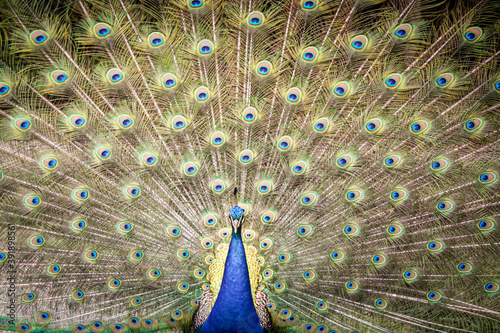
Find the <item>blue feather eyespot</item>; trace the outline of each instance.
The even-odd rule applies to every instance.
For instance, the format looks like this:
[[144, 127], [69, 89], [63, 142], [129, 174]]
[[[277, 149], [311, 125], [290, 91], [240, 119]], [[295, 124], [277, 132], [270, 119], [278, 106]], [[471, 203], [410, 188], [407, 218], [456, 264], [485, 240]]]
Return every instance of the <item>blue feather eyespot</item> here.
[[186, 260], [190, 258], [190, 251], [184, 248], [181, 248], [177, 250], [176, 253], [177, 258], [179, 258], [181, 260]]
[[439, 253], [445, 250], [445, 245], [442, 241], [438, 240], [435, 240], [433, 241], [428, 242], [426, 246], [428, 251], [429, 251], [432, 253]]
[[348, 293], [354, 293], [358, 291], [360, 287], [358, 282], [354, 280], [350, 280], [345, 283], [345, 287]]
[[319, 1], [315, 0], [302, 0], [301, 3], [301, 9], [305, 11], [312, 11], [316, 9], [319, 5]]
[[219, 230], [218, 234], [220, 238], [225, 239], [231, 235], [231, 230], [228, 228], [223, 228]]
[[199, 278], [203, 278], [205, 275], [205, 271], [201, 268], [197, 267], [199, 268], [195, 268], [193, 272], [194, 277]]
[[413, 26], [410, 24], [400, 24], [394, 31], [394, 35], [395, 37], [400, 39], [404, 39], [408, 38], [413, 30]]
[[16, 331], [19, 332], [30, 332], [32, 330], [32, 326], [26, 323], [24, 323], [20, 322], [16, 324]]
[[409, 192], [405, 189], [401, 188], [397, 188], [391, 192], [390, 197], [390, 198], [393, 203], [405, 201], [409, 196]]
[[327, 331], [327, 327], [323, 325], [320, 325], [319, 327], [318, 325], [317, 332], [325, 332]]
[[273, 66], [271, 62], [264, 60], [265, 61], [260, 61], [255, 65], [256, 75], [260, 77], [266, 77], [273, 72]]
[[302, 206], [309, 207], [315, 205], [317, 201], [318, 197], [318, 195], [314, 192], [305, 192], [307, 193], [303, 193], [300, 198], [299, 201]]
[[179, 320], [183, 318], [183, 314], [182, 310], [177, 309], [177, 310], [172, 311], [171, 316], [172, 317], [176, 320]]
[[364, 51], [368, 47], [369, 39], [364, 35], [358, 35], [351, 39], [350, 44], [351, 48], [355, 51]]
[[338, 168], [345, 169], [352, 165], [353, 164], [355, 160], [353, 155], [349, 154], [344, 154], [340, 156], [339, 156], [336, 161], [336, 165]]
[[404, 232], [404, 227], [398, 223], [394, 223], [390, 225], [389, 225], [386, 230], [387, 234], [392, 237], [397, 237], [401, 236]]
[[344, 81], [343, 81], [336, 83], [332, 88], [333, 95], [338, 98], [344, 98], [348, 96], [350, 94], [351, 90], [351, 86], [348, 82]]
[[355, 203], [361, 201], [364, 197], [364, 192], [363, 190], [354, 188], [355, 189], [348, 190], [345, 195], [345, 199], [350, 203]]
[[76, 129], [81, 128], [86, 124], [86, 117], [82, 115], [72, 115], [67, 118], [68, 119], [68, 123], [71, 127]]
[[116, 126], [117, 124], [120, 129], [129, 129], [133, 126], [134, 122], [134, 119], [130, 116], [126, 114], [120, 114], [116, 119]]
[[388, 301], [382, 298], [379, 298], [374, 301], [374, 303], [375, 307], [379, 310], [384, 310], [388, 305]]
[[21, 299], [22, 303], [27, 304], [32, 304], [36, 299], [36, 294], [32, 293], [26, 293], [22, 295]]
[[129, 301], [130, 305], [133, 307], [137, 307], [141, 305], [143, 301], [144, 300], [140, 297], [132, 297]]
[[293, 174], [294, 175], [299, 176], [297, 175], [302, 175], [307, 171], [308, 167], [308, 165], [306, 161], [298, 161], [291, 166], [291, 170]]
[[214, 256], [209, 254], [209, 255], [206, 256], [204, 260], [207, 265], [208, 265], [212, 264], [215, 259]]
[[481, 220], [480, 220], [477, 225], [478, 229], [483, 233], [487, 233], [492, 231], [495, 229], [496, 225], [496, 221], [491, 218], [486, 218]]
[[468, 262], [460, 262], [456, 267], [458, 273], [464, 275], [472, 273], [474, 267], [473, 267], [472, 263]]
[[30, 33], [30, 39], [33, 44], [33, 45], [38, 46], [43, 44], [47, 42], [49, 38], [49, 35], [44, 31], [40, 30], [36, 30]]
[[314, 270], [310, 269], [306, 271], [302, 274], [302, 276], [306, 282], [312, 282], [316, 280], [317, 278], [317, 274]]
[[311, 324], [308, 323], [304, 324], [303, 328], [303, 332], [306, 333], [311, 333], [315, 331], [316, 327], [316, 326], [312, 324]]
[[107, 282], [107, 286], [109, 290], [114, 292], [118, 291], [122, 284], [121, 280], [117, 279], [118, 278], [110, 277]]
[[280, 311], [279, 316], [283, 319], [288, 319], [292, 314], [292, 312], [291, 311], [287, 309], [284, 309]]
[[154, 48], [158, 48], [165, 44], [165, 39], [166, 41], [164, 34], [159, 32], [154, 32], [148, 35], [148, 43], [149, 47]]
[[267, 238], [263, 240], [259, 243], [259, 245], [260, 249], [264, 251], [270, 250], [271, 249], [273, 245], [273, 241], [271, 239]]
[[191, 306], [196, 309], [199, 307], [199, 300], [191, 300]]
[[264, 270], [263, 274], [263, 278], [266, 280], [267, 280], [271, 279], [274, 275], [274, 271], [270, 268], [265, 270]]
[[299, 226], [297, 229], [297, 235], [302, 238], [306, 238], [311, 235], [314, 230], [313, 226], [312, 225], [304, 224], [303, 225], [299, 225]]
[[140, 262], [144, 257], [145, 256], [143, 252], [141, 250], [135, 249], [131, 251], [130, 251], [127, 257], [131, 262], [136, 263]]
[[426, 294], [426, 297], [430, 303], [433, 303], [441, 301], [442, 295], [439, 291], [431, 291]]
[[133, 329], [135, 329], [139, 328], [141, 324], [141, 320], [139, 318], [135, 317], [132, 317], [127, 320], [127, 322], [128, 326]]
[[449, 167], [450, 163], [448, 159], [442, 157], [436, 159], [431, 162], [431, 170], [435, 172], [442, 172], [446, 170]]
[[209, 238], [206, 237], [201, 240], [201, 246], [206, 250], [213, 248], [213, 241]]
[[265, 263], [265, 258], [263, 257], [257, 257], [257, 263], [261, 266], [263, 266]]
[[436, 79], [436, 83], [437, 87], [441, 88], [445, 88], [450, 86], [455, 80], [455, 76], [451, 73], [443, 73]]
[[470, 43], [474, 43], [480, 40], [483, 35], [483, 31], [481, 28], [477, 27], [471, 27], [465, 31], [464, 35], [463, 35], [465, 40]]
[[105, 161], [111, 158], [112, 154], [112, 152], [110, 148], [102, 146], [99, 146], [94, 149], [94, 153], [95, 157], [97, 157], [98, 160]]
[[429, 130], [430, 126], [429, 122], [425, 120], [419, 120], [411, 123], [410, 127], [410, 131], [414, 134], [423, 134], [425, 133]]
[[286, 97], [286, 101], [290, 104], [297, 104], [301, 102], [302, 100], [302, 92], [299, 88], [295, 87], [291, 87], [293, 88], [288, 89], [285, 95]]
[[99, 253], [95, 250], [93, 249], [89, 249], [83, 253], [83, 259], [91, 263], [96, 263], [99, 257]]
[[209, 40], [201, 40], [197, 45], [198, 54], [201, 56], [208, 56], [214, 52], [214, 43]]
[[373, 119], [368, 120], [365, 125], [365, 129], [368, 133], [373, 134], [379, 132], [380, 132], [383, 127], [384, 123], [382, 119], [377, 118], [373, 118]]
[[213, 214], [206, 214], [203, 219], [204, 225], [208, 227], [212, 227], [216, 225], [218, 221], [217, 217]]
[[124, 326], [120, 324], [116, 323], [112, 324], [110, 324], [110, 326], [112, 333], [118, 333], [122, 332], [126, 330]]
[[313, 47], [306, 47], [302, 52], [301, 57], [302, 61], [303, 61], [310, 64], [315, 62], [318, 60], [319, 52], [317, 48]]
[[24, 205], [29, 208], [34, 208], [38, 207], [41, 203], [42, 202], [40, 197], [36, 195], [32, 194], [25, 196], [23, 200]]
[[122, 81], [123, 81], [124, 77], [125, 77], [124, 72], [117, 68], [112, 68], [107, 71], [106, 76], [108, 83], [112, 84], [116, 84]]
[[57, 85], [67, 82], [69, 78], [68, 74], [64, 71], [62, 70], [56, 70], [50, 73], [50, 78], [53, 83]]
[[169, 73], [167, 73], [163, 75], [161, 79], [162, 85], [163, 88], [167, 90], [171, 90], [177, 86], [178, 80], [177, 76], [173, 74]]
[[172, 225], [167, 225], [164, 229], [166, 234], [171, 237], [175, 238], [181, 235], [181, 231], [180, 227], [174, 224]]
[[405, 271], [404, 271], [402, 275], [403, 275], [403, 278], [406, 282], [411, 283], [417, 280], [419, 276], [419, 274], [416, 270], [410, 269]]
[[254, 159], [254, 153], [250, 150], [247, 149], [242, 151], [238, 154], [238, 160], [241, 164], [246, 165], [250, 164]]
[[313, 130], [317, 133], [320, 134], [324, 133], [329, 129], [330, 125], [330, 121], [328, 118], [324, 117], [322, 118], [320, 118], [314, 122], [313, 126]]
[[347, 258], [346, 255], [346, 253], [342, 250], [339, 250], [341, 249], [333, 251], [330, 255], [330, 259], [334, 261], [332, 262], [339, 263], [343, 261]]
[[147, 167], [151, 167], [155, 165], [157, 163], [158, 159], [157, 155], [154, 155], [156, 154], [146, 152], [142, 154], [140, 159], [143, 165]]
[[143, 323], [143, 327], [147, 329], [151, 329], [155, 327], [156, 322], [150, 319], [145, 319]]
[[85, 296], [85, 292], [83, 290], [77, 289], [72, 292], [72, 300], [75, 302], [79, 303], [83, 302]]
[[36, 316], [36, 321], [40, 324], [45, 324], [49, 323], [52, 317], [51, 316], [49, 313], [42, 311], [43, 312], [38, 312]]
[[247, 124], [251, 124], [258, 120], [259, 119], [259, 115], [257, 111], [254, 107], [247, 107], [242, 111], [241, 115], [241, 119]]
[[270, 312], [271, 310], [271, 312], [275, 310], [276, 308], [275, 304], [273, 303], [269, 303], [267, 307]]
[[192, 177], [196, 176], [199, 170], [199, 168], [197, 164], [193, 162], [187, 162], [183, 164], [182, 170], [183, 174], [188, 177]]
[[497, 293], [500, 289], [500, 285], [498, 283], [494, 282], [487, 282], [484, 286], [484, 290], [489, 294], [493, 294]]
[[83, 187], [79, 187], [74, 189], [71, 192], [71, 197], [76, 201], [82, 203], [86, 201], [90, 198], [89, 190]]
[[481, 184], [486, 185], [490, 185], [494, 183], [498, 180], [498, 176], [496, 172], [492, 171], [487, 171], [483, 173], [478, 177], [478, 180]]
[[388, 261], [386, 256], [383, 254], [376, 254], [371, 258], [371, 262], [376, 266], [374, 267], [381, 267], [387, 264]]
[[189, 289], [189, 284], [185, 282], [179, 282], [177, 285], [177, 290], [182, 293], [187, 293]]
[[202, 0], [187, 0], [189, 8], [192, 9], [199, 9], [203, 7], [204, 5], [204, 1]]
[[401, 83], [402, 83], [403, 79], [402, 75], [397, 73], [392, 73], [394, 74], [391, 74], [386, 78], [384, 82], [386, 87], [390, 89], [394, 89], [398, 88]]
[[219, 147], [223, 146], [226, 142], [226, 137], [224, 133], [220, 131], [215, 131], [211, 136], [211, 137], [210, 141], [212, 146]]
[[32, 235], [28, 240], [28, 244], [31, 248], [36, 249], [37, 249], [44, 245], [45, 243], [45, 239], [43, 236], [36, 234], [34, 235]]
[[328, 308], [328, 303], [327, 303], [324, 301], [318, 301], [316, 304], [317, 309], [321, 311], [326, 311]]
[[290, 151], [293, 145], [293, 139], [289, 136], [284, 136], [280, 138], [277, 143], [277, 147], [279, 151], [284, 152]]
[[0, 169], [0, 182], [4, 177], [3, 171], [2, 173]]
[[196, 88], [193, 93], [195, 101], [199, 103], [204, 103], [210, 100], [211, 96], [210, 90], [206, 87], [205, 86], [201, 86], [197, 88]]
[[384, 166], [387, 168], [395, 168], [401, 164], [402, 160], [401, 156], [396, 154], [394, 154], [387, 156], [384, 160]]
[[187, 128], [188, 123], [187, 119], [184, 116], [180, 115], [176, 115], [171, 118], [170, 123], [171, 128], [176, 132], [184, 131], [183, 130]]
[[273, 211], [267, 211], [263, 213], [260, 218], [261, 222], [266, 225], [271, 225], [276, 219], [276, 213]]
[[55, 277], [59, 275], [61, 273], [62, 269], [60, 265], [56, 264], [49, 264], [46, 268], [46, 273], [50, 276]]
[[225, 183], [223, 180], [219, 179], [212, 181], [211, 187], [212, 191], [216, 194], [221, 194], [225, 191], [226, 187]]
[[264, 24], [265, 20], [265, 19], [264, 15], [261, 12], [255, 11], [253, 12], [252, 12], [247, 16], [246, 21], [247, 25], [252, 28], [256, 28], [260, 27]]
[[352, 222], [347, 224], [343, 227], [342, 231], [345, 236], [349, 238], [358, 235], [361, 231], [361, 229], [356, 223]]
[[57, 158], [56, 158], [53, 156], [45, 156], [40, 159], [40, 165], [44, 170], [51, 171], [57, 168], [58, 164]]
[[70, 227], [73, 231], [78, 233], [85, 229], [87, 227], [87, 223], [85, 219], [80, 218], [76, 218], [71, 221], [70, 222]]
[[471, 133], [477, 132], [481, 130], [483, 128], [484, 124], [484, 120], [481, 118], [473, 118], [469, 120], [463, 125], [466, 131], [466, 132]]
[[256, 236], [256, 235], [255, 231], [250, 229], [246, 229], [244, 233], [243, 232], [244, 238], [244, 240], [250, 241], [254, 239]]
[[116, 227], [117, 231], [124, 235], [126, 235], [130, 234], [133, 230], [133, 225], [129, 222], [125, 220], [126, 221], [122, 221], [116, 224], [115, 229]]
[[147, 278], [153, 281], [154, 281], [158, 280], [161, 276], [162, 272], [158, 269], [154, 268], [150, 268], [147, 272], [146, 274]]
[[444, 214], [452, 212], [455, 208], [455, 204], [453, 201], [444, 199], [438, 202], [438, 203], [436, 206], [437, 211], [440, 213]]
[[93, 26], [93, 28], [94, 36], [99, 39], [103, 39], [109, 37], [112, 31], [112, 29], [110, 25], [105, 23], [98, 23]]
[[28, 130], [31, 128], [32, 124], [32, 123], [29, 118], [24, 117], [20, 117], [13, 120], [13, 124], [15, 128], [16, 129], [23, 132]]
[[278, 293], [280, 293], [284, 291], [285, 291], [286, 287], [286, 286], [285, 282], [278, 282], [274, 284], [275, 291]]
[[6, 96], [10, 93], [11, 90], [10, 85], [4, 82], [0, 82], [0, 98], [2, 98]]

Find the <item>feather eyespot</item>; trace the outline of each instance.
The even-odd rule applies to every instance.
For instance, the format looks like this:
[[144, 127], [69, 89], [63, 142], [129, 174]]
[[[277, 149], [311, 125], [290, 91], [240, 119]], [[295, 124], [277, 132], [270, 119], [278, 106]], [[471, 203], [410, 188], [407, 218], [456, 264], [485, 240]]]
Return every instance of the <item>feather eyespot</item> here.
[[371, 260], [375, 267], [381, 267], [387, 264], [388, 259], [387, 258], [384, 254], [375, 254], [371, 259]]
[[477, 225], [478, 228], [481, 232], [486, 233], [494, 230], [496, 226], [496, 221], [491, 218], [487, 218], [480, 220]]
[[167, 235], [174, 238], [179, 237], [181, 234], [181, 230], [179, 226], [175, 225], [167, 225], [164, 230]]
[[273, 186], [272, 182], [265, 180], [258, 183], [257, 188], [258, 193], [262, 195], [265, 195], [271, 193], [273, 190]]
[[123, 222], [120, 222], [115, 226], [118, 231], [119, 232], [124, 235], [126, 235], [130, 234], [133, 230], [133, 226], [130, 222], [126, 221], [121, 221]]
[[286, 101], [290, 104], [297, 104], [301, 102], [302, 100], [302, 92], [299, 88], [295, 87], [291, 87], [293, 88], [288, 89], [285, 95], [286, 97]]
[[317, 9], [319, 5], [319, 1], [315, 0], [302, 0], [301, 3], [301, 9], [305, 11], [312, 11]]
[[246, 21], [247, 25], [252, 28], [256, 28], [260, 27], [264, 24], [265, 20], [265, 19], [264, 15], [261, 12], [255, 11], [253, 12], [252, 12], [247, 16]]
[[430, 303], [433, 303], [441, 301], [442, 295], [439, 291], [431, 291], [426, 294], [426, 297]]
[[301, 59], [307, 63], [313, 63], [317, 61], [318, 60], [319, 52], [317, 48], [313, 47], [308, 47], [303, 50], [301, 55]]
[[244, 238], [244, 240], [250, 241], [254, 239], [256, 236], [256, 235], [255, 231], [250, 229], [246, 229], [244, 233], [243, 232]]
[[238, 205], [243, 211], [243, 216], [248, 216], [249, 210], [249, 206], [246, 204], [242, 203], [238, 203]]
[[32, 328], [30, 324], [20, 322], [16, 324], [16, 330], [19, 332], [30, 332]]
[[204, 258], [206, 259], [204, 260], [207, 265], [208, 265], [212, 264], [215, 259], [213, 255], [208, 255]]
[[373, 118], [366, 122], [365, 127], [365, 129], [368, 133], [373, 134], [378, 132], [382, 129], [384, 124], [383, 120], [382, 120], [378, 118]]
[[188, 122], [186, 118], [184, 116], [180, 115], [175, 115], [177, 116], [172, 117], [171, 121], [170, 121], [172, 129], [177, 132], [186, 129]]
[[155, 165], [157, 163], [158, 159], [156, 155], [155, 154], [146, 152], [141, 155], [141, 161], [143, 165], [147, 167], [151, 167]]
[[307, 162], [303, 161], [298, 161], [291, 166], [291, 170], [293, 174], [294, 175], [299, 176], [297, 175], [302, 175], [307, 171], [308, 167], [308, 166]]
[[112, 152], [110, 148], [106, 147], [96, 147], [94, 150], [94, 154], [99, 160], [104, 161], [110, 159], [112, 155]]
[[76, 218], [70, 222], [70, 227], [73, 231], [77, 232], [81, 232], [83, 230], [87, 227], [87, 221], [81, 218]]
[[163, 33], [158, 32], [154, 32], [148, 35], [148, 45], [152, 48], [158, 48], [162, 46], [165, 42], [165, 37]]
[[306, 323], [303, 327], [303, 332], [306, 333], [311, 333], [315, 331], [316, 327], [316, 326], [312, 324]]
[[388, 168], [394, 168], [398, 166], [402, 161], [401, 155], [393, 154], [388, 156], [384, 159], [384, 166]]
[[7, 256], [5, 252], [0, 252], [0, 264], [6, 261], [7, 260]]
[[264, 270], [263, 274], [263, 278], [266, 280], [271, 279], [274, 275], [274, 271], [270, 268], [265, 270]]
[[401, 236], [404, 232], [404, 227], [401, 225], [397, 223], [392, 223], [394, 224], [389, 225], [386, 230], [387, 234], [392, 237], [397, 237]]
[[265, 258], [263, 257], [258, 257], [257, 259], [257, 263], [261, 266], [263, 266], [265, 263]]
[[196, 176], [199, 170], [199, 169], [198, 165], [193, 162], [187, 162], [183, 164], [182, 170], [184, 175], [188, 177], [192, 177]]
[[345, 169], [352, 165], [354, 161], [354, 157], [350, 154], [344, 154], [337, 158], [336, 163], [336, 165], [338, 168]]
[[443, 73], [445, 74], [441, 74], [436, 80], [436, 85], [440, 88], [445, 88], [452, 84], [454, 82], [455, 78], [455, 76], [451, 73]]
[[199, 268], [195, 268], [193, 272], [194, 277], [199, 278], [203, 278], [205, 275], [205, 271], [203, 269]]
[[359, 284], [357, 281], [353, 280], [349, 281], [348, 280], [345, 284], [345, 287], [348, 293], [354, 293], [358, 291], [359, 291]]
[[62, 84], [68, 81], [69, 77], [67, 73], [65, 71], [61, 70], [54, 70], [50, 75], [50, 77], [53, 83], [57, 85]]
[[123, 81], [124, 77], [125, 77], [124, 72], [117, 68], [112, 68], [107, 71], [106, 76], [107, 79], [110, 84], [116, 84], [122, 81]]
[[211, 140], [210, 138], [211, 144], [212, 146], [219, 147], [223, 146], [226, 142], [226, 137], [224, 133], [220, 131], [215, 131], [211, 136]]
[[183, 314], [182, 310], [177, 309], [177, 310], [172, 311], [171, 315], [174, 319], [179, 320], [183, 318]]
[[178, 79], [176, 75], [169, 73], [167, 73], [163, 75], [161, 79], [163, 89], [170, 90], [176, 87], [178, 82]]
[[463, 274], [463, 275], [472, 273], [473, 269], [474, 268], [472, 264], [468, 262], [462, 262], [457, 265], [456, 268], [459, 274]]
[[187, 293], [189, 289], [189, 284], [185, 282], [179, 282], [177, 285], [177, 290], [182, 293]]
[[312, 192], [307, 192], [303, 194], [302, 194], [299, 200], [300, 204], [303, 206], [307, 207], [315, 205], [317, 201], [318, 197], [318, 196], [316, 193]]
[[238, 160], [241, 164], [246, 165], [251, 163], [254, 159], [254, 153], [250, 150], [246, 149], [246, 150], [241, 151], [238, 156]]
[[38, 46], [43, 44], [47, 42], [49, 38], [49, 35], [44, 31], [40, 30], [36, 30], [30, 33], [30, 39], [33, 44], [34, 45]]
[[125, 331], [126, 329], [123, 325], [116, 323], [110, 325], [112, 333], [119, 333]]
[[99, 253], [95, 250], [94, 249], [90, 249], [83, 253], [83, 259], [88, 262], [92, 263], [96, 263], [99, 257]]
[[261, 222], [266, 225], [271, 225], [276, 219], [276, 213], [272, 211], [265, 211], [261, 216]]
[[206, 214], [203, 219], [204, 225], [208, 227], [212, 227], [216, 225], [218, 221], [217, 217], [213, 214]]
[[140, 297], [132, 297], [129, 302], [132, 307], [137, 307], [141, 305], [143, 301], [144, 300]]
[[292, 148], [293, 144], [293, 139], [289, 136], [283, 136], [278, 140], [277, 145], [278, 150], [282, 152], [286, 152], [290, 150]]
[[249, 124], [255, 123], [254, 122], [259, 119], [259, 115], [257, 111], [254, 107], [247, 107], [242, 111], [241, 115], [241, 119], [246, 123]]
[[219, 179], [218, 180], [214, 180], [211, 185], [212, 191], [216, 194], [222, 194], [225, 190], [226, 188], [225, 183], [223, 180]]
[[133, 329], [136, 329], [140, 327], [141, 326], [141, 322], [139, 318], [133, 317], [132, 317], [127, 320], [127, 322], [128, 326]]
[[302, 276], [306, 282], [312, 282], [316, 280], [317, 278], [317, 273], [313, 270], [310, 269], [310, 270], [305, 271], [302, 275]]
[[190, 251], [186, 249], [182, 248], [180, 249], [178, 249], [176, 253], [177, 257], [182, 260], [186, 260], [190, 258]]
[[31, 128], [32, 124], [30, 120], [30, 119], [22, 117], [20, 118], [18, 118], [13, 121], [13, 124], [16, 129], [23, 132], [28, 130]]
[[162, 272], [158, 269], [154, 268], [150, 268], [147, 272], [146, 275], [150, 280], [154, 281], [158, 280], [161, 276]]
[[284, 309], [280, 311], [279, 316], [284, 319], [288, 319], [292, 314], [292, 312], [291, 311], [287, 309]]
[[439, 158], [434, 160], [433, 160], [431, 164], [431, 170], [435, 172], [442, 172], [446, 170], [449, 167], [450, 163], [448, 159], [444, 158]]
[[122, 283], [121, 280], [120, 280], [116, 278], [109, 278], [107, 282], [108, 289], [111, 291], [116, 291], [120, 288]]
[[347, 237], [353, 237], [359, 234], [361, 230], [361, 229], [356, 223], [352, 222], [344, 226], [342, 230], [344, 235]]
[[120, 129], [128, 129], [132, 127], [134, 123], [134, 121], [132, 117], [128, 115], [124, 114], [120, 115], [116, 118], [116, 123]]
[[410, 24], [400, 24], [394, 31], [394, 36], [400, 39], [404, 39], [408, 38], [413, 30], [413, 26]]
[[48, 313], [43, 311], [42, 312], [38, 312], [36, 316], [36, 321], [40, 324], [46, 324], [51, 321], [52, 316]]
[[200, 86], [194, 90], [194, 97], [196, 101], [200, 103], [204, 103], [210, 100], [211, 96], [211, 94], [208, 88], [204, 86]]
[[384, 83], [386, 87], [390, 89], [394, 89], [398, 88], [401, 83], [402, 83], [403, 79], [402, 75], [397, 73], [392, 73], [394, 74], [390, 74], [385, 80]]
[[210, 238], [206, 238], [206, 237], [202, 239], [201, 242], [202, 247], [206, 250], [213, 248], [213, 242]]
[[52, 156], [46, 156], [42, 158], [41, 157], [40, 163], [41, 167], [46, 170], [51, 171], [57, 168], [58, 164], [57, 158], [56, 158]]
[[367, 46], [368, 46], [369, 40], [365, 35], [358, 35], [351, 39], [350, 45], [354, 51], [362, 51], [366, 50]]
[[378, 298], [380, 299], [376, 299], [374, 302], [375, 307], [379, 310], [384, 310], [388, 305], [388, 301], [382, 298]]
[[428, 242], [426, 246], [428, 251], [429, 251], [432, 253], [439, 253], [445, 250], [445, 245], [442, 241], [438, 240], [435, 240], [433, 241]]
[[267, 238], [263, 240], [259, 243], [259, 245], [260, 249], [264, 251], [270, 250], [271, 249], [273, 245], [273, 241], [271, 239]]
[[131, 262], [136, 263], [140, 262], [144, 257], [144, 253], [140, 250], [135, 249], [130, 252], [129, 253], [127, 257]]
[[330, 255], [330, 259], [334, 261], [332, 262], [339, 263], [345, 260], [346, 258], [346, 253], [342, 250], [334, 250]]
[[204, 2], [203, 0], [187, 0], [189, 8], [192, 9], [199, 9], [203, 7], [205, 3]]
[[330, 125], [330, 121], [328, 118], [324, 117], [315, 121], [315, 122], [313, 125], [313, 129], [316, 133], [320, 134], [324, 133], [329, 129]]
[[452, 212], [455, 208], [455, 204], [453, 201], [449, 200], [440, 200], [436, 206], [437, 211], [440, 213], [444, 214]]
[[316, 304], [317, 309], [321, 311], [326, 311], [328, 308], [328, 303], [327, 303], [324, 301], [318, 301]]
[[477, 27], [471, 27], [465, 31], [464, 35], [463, 35], [465, 40], [470, 43], [474, 43], [480, 40], [483, 35], [483, 31], [481, 28]]
[[72, 115], [67, 118], [70, 126], [76, 129], [85, 126], [86, 122], [86, 117], [85, 117], [82, 115]]
[[38, 207], [41, 203], [41, 199], [39, 196], [32, 194], [25, 196], [23, 200], [24, 205], [29, 208], [34, 208]]
[[72, 292], [72, 298], [75, 302], [79, 303], [83, 302], [85, 296], [85, 292], [83, 290], [77, 289]]
[[273, 72], [273, 65], [269, 61], [265, 61], [265, 60], [257, 63], [255, 67], [256, 73], [256, 75], [262, 77], [266, 77]]
[[488, 171], [483, 173], [478, 177], [478, 181], [482, 184], [485, 185], [490, 185], [496, 182], [498, 178], [498, 176], [496, 172], [492, 171]]
[[419, 275], [417, 271], [415, 270], [410, 269], [403, 272], [403, 278], [405, 281], [410, 283], [415, 281], [418, 279]]
[[484, 285], [484, 289], [487, 293], [492, 294], [499, 292], [500, 286], [498, 283], [494, 282], [488, 282]]
[[278, 293], [280, 293], [284, 291], [285, 291], [286, 287], [286, 286], [285, 282], [278, 282], [274, 284], [275, 291]]
[[430, 125], [428, 121], [424, 120], [419, 120], [411, 123], [410, 127], [410, 131], [414, 134], [422, 134], [426, 133], [429, 129]]
[[209, 40], [203, 40], [198, 43], [197, 48], [198, 52], [200, 56], [208, 56], [214, 52], [214, 44]]
[[391, 201], [396, 202], [401, 202], [405, 200], [409, 197], [409, 193], [406, 189], [400, 188], [396, 188], [395, 190], [391, 192], [390, 197]]
[[320, 325], [319, 327], [318, 325], [317, 332], [325, 332], [327, 331], [327, 327], [323, 325]]
[[102, 39], [109, 37], [112, 31], [112, 29], [110, 25], [105, 23], [96, 23], [93, 28], [95, 38]]
[[50, 276], [55, 277], [61, 273], [62, 269], [60, 265], [56, 264], [49, 264], [46, 269], [46, 273]]
[[4, 82], [0, 82], [0, 98], [2, 98], [6, 96], [10, 93], [11, 90], [10, 85]]
[[469, 120], [464, 124], [464, 126], [465, 130], [469, 133], [473, 133], [478, 131], [482, 129], [484, 125], [484, 120], [481, 118], [473, 118]]
[[364, 191], [360, 189], [351, 189], [345, 194], [345, 198], [349, 203], [353, 203], [358, 202], [362, 199], [364, 198]]
[[39, 235], [32, 235], [28, 240], [28, 245], [33, 248], [36, 249], [37, 249], [44, 245], [45, 243], [45, 239], [43, 236]]
[[351, 86], [348, 82], [344, 81], [342, 81], [335, 84], [332, 89], [333, 95], [338, 98], [344, 98], [348, 96], [351, 90]]
[[22, 295], [21, 299], [22, 303], [27, 304], [32, 304], [36, 299], [36, 294], [32, 293], [26, 293]]
[[75, 201], [79, 202], [83, 202], [87, 201], [90, 197], [89, 190], [83, 187], [79, 187], [74, 189], [71, 192], [71, 196]]
[[303, 224], [305, 225], [299, 225], [298, 229], [297, 230], [297, 235], [302, 238], [306, 238], [311, 235], [314, 230], [314, 229], [312, 225]]

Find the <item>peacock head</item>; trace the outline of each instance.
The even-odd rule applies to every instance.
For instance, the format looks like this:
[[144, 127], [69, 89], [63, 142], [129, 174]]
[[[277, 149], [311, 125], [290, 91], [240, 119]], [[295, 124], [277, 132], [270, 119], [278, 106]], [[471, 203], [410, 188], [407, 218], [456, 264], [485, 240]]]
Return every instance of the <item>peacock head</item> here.
[[239, 230], [243, 222], [244, 216], [244, 212], [242, 208], [238, 206], [235, 206], [231, 208], [230, 213], [230, 218], [231, 224], [235, 233]]

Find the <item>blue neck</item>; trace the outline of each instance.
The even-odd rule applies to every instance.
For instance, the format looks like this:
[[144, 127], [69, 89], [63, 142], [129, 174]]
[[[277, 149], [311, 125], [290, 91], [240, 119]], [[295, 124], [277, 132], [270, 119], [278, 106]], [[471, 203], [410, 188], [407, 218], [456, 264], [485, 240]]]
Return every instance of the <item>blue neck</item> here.
[[224, 274], [220, 290], [216, 301], [208, 318], [202, 327], [201, 332], [205, 333], [218, 332], [216, 333], [229, 332], [263, 333], [264, 329], [260, 325], [260, 321], [254, 306], [251, 290], [249, 275], [244, 248], [241, 237], [241, 230], [235, 233], [233, 232], [228, 254], [226, 260]]

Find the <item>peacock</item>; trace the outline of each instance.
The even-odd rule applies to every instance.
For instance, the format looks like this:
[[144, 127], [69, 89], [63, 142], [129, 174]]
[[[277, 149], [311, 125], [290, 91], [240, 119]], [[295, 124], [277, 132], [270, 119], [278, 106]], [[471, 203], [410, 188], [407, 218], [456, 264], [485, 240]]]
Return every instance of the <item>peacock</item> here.
[[347, 333], [500, 332], [500, 181], [500, 1], [490, 0], [79, 0], [0, 0], [0, 331], [41, 333], [118, 332], [256, 333], [303, 332]]

